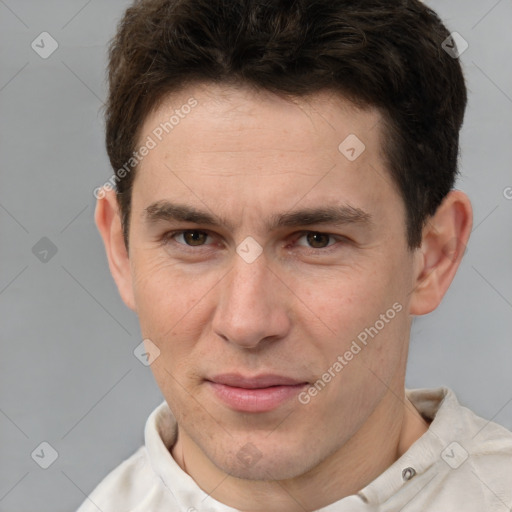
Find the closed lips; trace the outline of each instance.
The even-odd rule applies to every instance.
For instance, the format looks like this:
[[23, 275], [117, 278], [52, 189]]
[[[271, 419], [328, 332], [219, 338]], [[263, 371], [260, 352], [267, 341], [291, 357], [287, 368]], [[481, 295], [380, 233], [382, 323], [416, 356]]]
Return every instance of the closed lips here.
[[280, 386], [293, 386], [307, 384], [307, 382], [284, 376], [269, 374], [252, 377], [248, 377], [237, 374], [222, 374], [206, 380], [219, 384], [222, 384], [227, 386], [248, 389], [259, 389]]

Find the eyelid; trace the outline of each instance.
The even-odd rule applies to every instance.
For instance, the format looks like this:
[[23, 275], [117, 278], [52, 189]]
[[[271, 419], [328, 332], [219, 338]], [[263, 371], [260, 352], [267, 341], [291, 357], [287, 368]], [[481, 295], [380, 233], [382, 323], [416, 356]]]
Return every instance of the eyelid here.
[[[297, 250], [297, 255], [301, 255], [305, 257], [325, 257], [334, 254], [338, 251], [357, 245], [352, 239], [346, 236], [317, 230], [303, 230], [294, 234], [289, 245], [287, 244], [286, 249], [291, 253]], [[330, 236], [336, 242], [321, 248], [315, 248], [308, 245], [298, 245], [297, 240], [306, 235], [312, 233]]]
[[344, 238], [333, 234], [319, 231], [313, 231], [308, 231], [299, 232], [297, 239], [296, 237], [296, 242], [302, 238], [306, 236], [311, 234], [315, 234], [327, 236], [333, 241], [333, 243], [329, 243], [326, 247], [320, 248], [309, 247], [308, 245], [299, 245], [302, 247], [306, 247], [312, 250], [315, 250], [324, 251], [329, 247], [333, 246], [338, 240], [339, 242], [339, 238]]
[[183, 247], [192, 249], [212, 245], [211, 243], [206, 243], [202, 245], [194, 246], [179, 242], [174, 239], [178, 236], [188, 232], [198, 232], [206, 234], [209, 238], [214, 238], [214, 234], [213, 234], [208, 230], [202, 229], [188, 228], [190, 229], [185, 229], [168, 231], [163, 234], [160, 241], [164, 245], [170, 242], [174, 242]]

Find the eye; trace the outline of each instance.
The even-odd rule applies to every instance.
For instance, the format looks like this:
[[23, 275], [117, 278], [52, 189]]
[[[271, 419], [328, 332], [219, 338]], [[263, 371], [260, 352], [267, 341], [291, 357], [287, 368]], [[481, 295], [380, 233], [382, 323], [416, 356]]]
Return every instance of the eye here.
[[209, 245], [206, 243], [209, 237], [207, 232], [196, 230], [187, 230], [173, 233], [169, 233], [166, 237], [168, 239], [172, 239], [180, 244], [194, 247], [198, 246]]
[[308, 232], [300, 237], [297, 241], [297, 245], [306, 246], [315, 249], [322, 249], [328, 247], [332, 245], [336, 242], [335, 238], [329, 234], [317, 232]]

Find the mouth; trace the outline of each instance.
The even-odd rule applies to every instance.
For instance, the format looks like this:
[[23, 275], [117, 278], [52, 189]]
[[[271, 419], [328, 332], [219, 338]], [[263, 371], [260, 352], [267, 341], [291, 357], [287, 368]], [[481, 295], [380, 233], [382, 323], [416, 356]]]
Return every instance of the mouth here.
[[234, 374], [221, 374], [206, 380], [215, 397], [231, 409], [242, 412], [267, 412], [275, 409], [292, 399], [305, 387], [310, 383], [284, 376], [268, 374], [251, 377]]

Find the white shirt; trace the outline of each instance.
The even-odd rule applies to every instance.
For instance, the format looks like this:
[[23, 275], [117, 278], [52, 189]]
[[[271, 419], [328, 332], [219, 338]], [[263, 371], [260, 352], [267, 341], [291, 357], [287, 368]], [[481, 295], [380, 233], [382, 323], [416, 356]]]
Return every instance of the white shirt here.
[[[411, 445], [408, 451], [357, 494], [346, 497], [319, 510], [325, 512], [510, 512], [512, 508], [512, 432], [497, 424], [479, 417], [458, 402], [453, 392], [447, 388], [406, 390], [407, 396], [421, 414], [432, 421], [427, 432]], [[200, 489], [192, 478], [178, 466], [169, 451], [176, 438], [176, 422], [165, 401], [152, 412], [147, 421], [145, 431], [145, 445], [110, 473], [84, 502], [77, 512], [236, 512], [236, 510], [213, 499]]]

